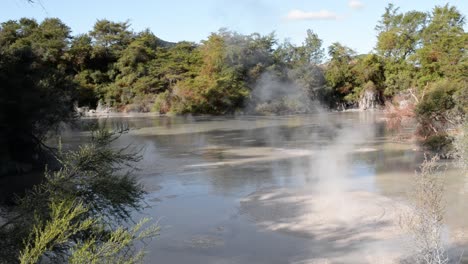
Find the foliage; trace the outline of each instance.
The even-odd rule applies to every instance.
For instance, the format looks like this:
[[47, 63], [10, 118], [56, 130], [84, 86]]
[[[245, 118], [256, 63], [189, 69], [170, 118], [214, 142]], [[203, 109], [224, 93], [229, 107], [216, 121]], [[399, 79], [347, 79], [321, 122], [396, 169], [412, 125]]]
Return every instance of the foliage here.
[[247, 89], [244, 84], [238, 71], [234, 68], [229, 67], [227, 63], [226, 41], [221, 34], [212, 34], [203, 44], [200, 48], [200, 54], [203, 59], [199, 74], [194, 79], [187, 82], [182, 82], [177, 85], [174, 95], [179, 98], [175, 101], [181, 106], [175, 108], [182, 113], [192, 112], [205, 113], [214, 113], [221, 114], [227, 111], [234, 110], [241, 105], [243, 97], [247, 95]]
[[[303, 88], [307, 96], [314, 97], [323, 85], [323, 71], [316, 66], [322, 62], [323, 58], [322, 40], [313, 31], [309, 30], [303, 44], [299, 46], [283, 45], [275, 49], [277, 42], [273, 33], [262, 36], [257, 33], [243, 35], [223, 29], [211, 35], [199, 45], [191, 42], [169, 43], [161, 40], [148, 30], [133, 33], [128, 22], [114, 22], [107, 20], [98, 20], [90, 32], [73, 37], [69, 35], [69, 29], [56, 19], [52, 23], [46, 19], [40, 26], [34, 21], [30, 21], [32, 31], [63, 36], [63, 40], [50, 41], [48, 36], [43, 46], [38, 46], [43, 42], [24, 41], [26, 47], [38, 47], [38, 52], [47, 49], [46, 53], [37, 54], [43, 58], [50, 58], [53, 63], [47, 66], [59, 67], [67, 79], [77, 90], [73, 97], [66, 97], [72, 102], [77, 99], [79, 106], [95, 107], [100, 100], [107, 106], [123, 110], [135, 109], [142, 111], [148, 110], [152, 107], [137, 107], [139, 102], [148, 101], [148, 105], [153, 105], [155, 100], [167, 99], [163, 112], [184, 113], [205, 113], [216, 114], [231, 113], [244, 108], [263, 73], [274, 72]], [[8, 40], [15, 37], [15, 20], [5, 23], [5, 32], [12, 27], [3, 39]], [[44, 32], [55, 23], [56, 29]], [[26, 25], [29, 20], [23, 20]]]
[[142, 249], [132, 253], [130, 250], [134, 243], [138, 241], [143, 241], [154, 237], [159, 234], [159, 227], [153, 225], [143, 229], [144, 226], [150, 219], [143, 219], [131, 228], [127, 229], [120, 227], [110, 233], [107, 240], [103, 242], [101, 242], [93, 238], [86, 241], [76, 246], [72, 249], [72, 253], [69, 259], [69, 263], [73, 264], [88, 263], [98, 264], [99, 263], [126, 264], [141, 263], [143, 262], [144, 252]]
[[385, 94], [389, 96], [393, 95], [400, 91], [411, 88], [414, 84], [413, 80], [418, 69], [414, 64], [414, 56], [421, 44], [421, 35], [426, 24], [427, 14], [422, 12], [414, 11], [410, 11], [406, 13], [398, 13], [399, 9], [392, 4], [389, 4], [376, 27], [378, 33], [376, 49], [377, 53], [382, 56], [385, 63]]
[[[150, 111], [149, 105], [164, 105], [163, 109], [153, 108], [159, 112], [223, 114], [245, 109], [246, 105], [269, 103], [255, 97], [254, 91], [265, 73], [277, 76], [278, 82], [292, 84], [300, 88], [309, 99], [318, 99], [330, 107], [355, 106], [367, 88], [372, 86], [382, 99], [389, 99], [401, 91], [417, 88], [421, 95], [432, 83], [444, 79], [467, 83], [464, 73], [468, 67], [466, 51], [467, 35], [464, 31], [465, 18], [454, 6], [437, 6], [430, 12], [413, 11], [401, 12], [394, 4], [389, 4], [377, 24], [377, 42], [375, 53], [357, 55], [353, 50], [339, 43], [333, 43], [328, 49], [329, 60], [324, 65], [324, 51], [321, 38], [311, 30], [307, 30], [304, 42], [300, 45], [295, 45], [286, 40], [281, 44], [272, 33], [263, 36], [257, 33], [244, 35], [224, 29], [212, 34], [199, 44], [187, 42], [171, 43], [163, 41], [148, 30], [133, 33], [128, 22], [113, 22], [105, 19], [97, 21], [89, 33], [71, 37], [68, 28], [57, 19], [48, 19], [39, 24], [33, 20], [10, 21], [3, 23], [0, 43], [12, 50], [22, 47], [32, 49], [38, 58], [31, 58], [30, 62], [39, 59], [49, 62], [49, 66], [59, 69], [61, 76], [79, 88], [75, 95], [79, 105], [95, 106], [100, 99], [107, 106], [123, 110]], [[463, 97], [464, 93], [456, 91], [453, 96]], [[5, 61], [4, 65], [15, 65], [10, 61]], [[144, 107], [138, 106], [144, 101]], [[1, 56], [5, 60], [10, 57]], [[12, 53], [13, 58], [19, 57]]]
[[13, 173], [15, 169], [26, 164], [42, 166], [38, 159], [42, 141], [48, 132], [57, 128], [60, 123], [73, 118], [73, 101], [75, 97], [76, 86], [67, 72], [67, 63], [64, 59], [70, 36], [70, 29], [57, 19], [46, 19], [39, 25], [35, 20], [27, 19], [22, 19], [18, 21], [8, 21], [0, 25], [0, 80], [1, 84], [0, 109], [0, 143], [2, 147], [1, 155], [0, 174]]
[[400, 62], [409, 58], [417, 49], [420, 43], [420, 35], [425, 26], [425, 23], [427, 15], [423, 12], [415, 11], [410, 11], [406, 13], [398, 13], [399, 8], [390, 3], [386, 8], [384, 13], [376, 28], [378, 32], [377, 43], [376, 49], [379, 54], [395, 62]]
[[433, 134], [435, 135], [428, 136], [423, 142], [423, 146], [430, 151], [436, 153], [441, 157], [449, 157], [453, 151], [453, 145], [452, 147], [453, 138], [450, 136], [446, 134]]
[[443, 6], [437, 6], [431, 11], [429, 22], [421, 34], [422, 47], [417, 52], [417, 58], [418, 62], [421, 66], [421, 70], [419, 73], [419, 82], [421, 87], [429, 82], [437, 80], [441, 78], [448, 78], [454, 80], [462, 78], [466, 81], [467, 57], [466, 51], [468, 40], [468, 34], [464, 31], [465, 17], [455, 7], [447, 5]]
[[341, 103], [344, 101], [344, 97], [352, 92], [353, 88], [354, 88], [355, 76], [352, 71], [354, 60], [355, 52], [349, 48], [339, 43], [333, 43], [328, 49], [328, 53], [331, 59], [327, 66], [327, 70], [325, 74], [327, 83], [331, 89], [329, 97], [333, 98], [331, 101], [334, 103]]
[[[130, 218], [130, 213], [141, 208], [141, 202], [144, 191], [132, 175], [133, 165], [141, 157], [131, 152], [129, 148], [114, 149], [109, 145], [117, 139], [116, 134], [103, 130], [99, 130], [93, 133], [91, 142], [81, 146], [76, 150], [56, 153], [61, 169], [54, 171], [46, 171], [44, 181], [35, 187], [18, 200], [18, 205], [10, 208], [7, 214], [3, 216], [7, 222], [0, 227], [0, 245], [2, 249], [0, 260], [5, 262], [14, 263], [21, 249], [23, 259], [26, 263], [33, 262], [39, 257], [46, 253], [47, 258], [59, 259], [69, 257], [80, 243], [88, 247], [92, 244], [101, 245], [112, 242], [112, 235], [120, 234], [125, 231], [119, 229], [118, 224], [124, 222]], [[31, 232], [34, 233], [26, 245], [22, 244]], [[120, 241], [126, 245], [126, 241]]]
[[[433, 83], [427, 88], [427, 91], [416, 107], [415, 112], [420, 125], [418, 132], [418, 134], [426, 138], [437, 135], [446, 136], [446, 131], [455, 127], [465, 119], [466, 114], [464, 110], [466, 102], [457, 102], [455, 94], [465, 89], [466, 84], [462, 82], [457, 82], [444, 79]], [[450, 142], [450, 140], [444, 142]]]
[[31, 264], [43, 262], [42, 260], [54, 258], [54, 248], [67, 246], [71, 248], [67, 263], [74, 263], [141, 263], [144, 255], [143, 251], [131, 252], [131, 248], [136, 241], [152, 238], [158, 234], [159, 228], [156, 226], [151, 226], [142, 230], [144, 224], [148, 223], [148, 219], [144, 219], [129, 229], [120, 227], [106, 234], [106, 239], [98, 239], [92, 236], [81, 242], [73, 242], [72, 237], [82, 232], [89, 232], [94, 233], [98, 230], [103, 228], [98, 219], [90, 218], [80, 219], [87, 211], [86, 207], [80, 203], [65, 201], [54, 201], [50, 203], [51, 209], [51, 219], [43, 223], [38, 222], [33, 228], [33, 232], [30, 238], [27, 240], [25, 248], [20, 252], [19, 262], [22, 264]]
[[30, 264], [39, 263], [42, 256], [48, 251], [52, 251], [55, 246], [64, 244], [69, 241], [71, 236], [75, 235], [80, 232], [90, 229], [94, 222], [93, 220], [88, 218], [83, 221], [76, 221], [79, 216], [86, 212], [86, 208], [81, 204], [75, 206], [71, 203], [66, 201], [54, 202], [50, 205], [51, 213], [50, 220], [42, 225], [40, 223], [33, 227], [32, 237], [28, 241], [24, 249], [21, 251], [19, 259], [20, 263], [25, 264]]
[[444, 114], [455, 107], [455, 102], [453, 98], [453, 94], [459, 89], [458, 84], [452, 81], [446, 80], [441, 80], [441, 81], [434, 83], [429, 87], [427, 92], [418, 105], [416, 111], [417, 114], [422, 118], [447, 119]]

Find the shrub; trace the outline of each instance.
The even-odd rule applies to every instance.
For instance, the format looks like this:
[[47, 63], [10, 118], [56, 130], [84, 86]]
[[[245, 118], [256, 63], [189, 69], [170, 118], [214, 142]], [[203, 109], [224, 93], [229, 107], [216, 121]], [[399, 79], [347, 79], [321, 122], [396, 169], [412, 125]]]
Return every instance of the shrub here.
[[[99, 130], [92, 133], [91, 142], [81, 145], [78, 149], [64, 152], [60, 150], [55, 153], [56, 157], [60, 164], [60, 169], [53, 171], [46, 170], [44, 181], [36, 186], [17, 201], [17, 205], [13, 207], [1, 217], [6, 221], [0, 227], [0, 263], [37, 263], [41, 258], [54, 259], [63, 263], [64, 259], [73, 258], [76, 252], [81, 252], [80, 259], [92, 253], [97, 255], [95, 260], [85, 263], [101, 263], [100, 258], [114, 257], [119, 260], [138, 236], [134, 236], [140, 227], [135, 230], [123, 228], [119, 225], [130, 219], [132, 211], [141, 209], [144, 192], [131, 173], [135, 170], [134, 164], [142, 158], [128, 148], [114, 149], [109, 145], [118, 138], [118, 134], [103, 130]], [[101, 256], [99, 250], [110, 246], [120, 249]], [[151, 227], [146, 236], [155, 235], [156, 227]], [[133, 259], [129, 253], [124, 259]], [[109, 263], [122, 263], [110, 261]]]
[[170, 100], [171, 100], [170, 92], [171, 91], [167, 90], [163, 92], [158, 94], [156, 97], [155, 101], [151, 110], [154, 112], [157, 112], [161, 114], [164, 114], [170, 111], [171, 109], [171, 104]]

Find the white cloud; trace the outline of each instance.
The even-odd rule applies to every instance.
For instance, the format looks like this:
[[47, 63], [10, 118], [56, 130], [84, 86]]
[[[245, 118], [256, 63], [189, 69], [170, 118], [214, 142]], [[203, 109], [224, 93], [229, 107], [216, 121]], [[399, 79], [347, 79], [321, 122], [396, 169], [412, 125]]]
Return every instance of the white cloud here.
[[360, 9], [364, 7], [364, 5], [361, 1], [357, 0], [351, 0], [348, 2], [348, 6], [353, 9]]
[[308, 12], [300, 10], [292, 10], [286, 15], [286, 19], [291, 20], [336, 20], [339, 18], [338, 15], [332, 12], [326, 10], [322, 10], [317, 12]]

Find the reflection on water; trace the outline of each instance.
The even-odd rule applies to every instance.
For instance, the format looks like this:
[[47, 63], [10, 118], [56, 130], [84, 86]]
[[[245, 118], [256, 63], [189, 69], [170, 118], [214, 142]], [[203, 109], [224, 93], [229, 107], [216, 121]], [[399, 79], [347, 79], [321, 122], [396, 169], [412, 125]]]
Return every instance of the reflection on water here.
[[[138, 176], [148, 191], [147, 201], [148, 207], [142, 214], [159, 220], [162, 227], [161, 235], [149, 244], [147, 263], [311, 263], [316, 260], [333, 258], [353, 251], [352, 247], [335, 247], [329, 243], [323, 243], [313, 237], [301, 235], [296, 232], [278, 232], [263, 228], [241, 210], [241, 202], [250, 196], [269, 190], [284, 190], [289, 193], [300, 192], [314, 192], [324, 179], [324, 172], [339, 173], [340, 159], [346, 159], [346, 168], [342, 179], [347, 189], [380, 195], [403, 202], [412, 175], [422, 159], [422, 155], [413, 144], [394, 142], [386, 132], [384, 123], [380, 121], [381, 113], [361, 112], [299, 116], [265, 117], [149, 117], [97, 119], [84, 119], [83, 124], [96, 123], [101, 126], [110, 127], [129, 126], [130, 132], [119, 139], [116, 144], [126, 145], [130, 143], [143, 149], [144, 160], [139, 164]], [[449, 206], [447, 212], [450, 224], [455, 228], [465, 228], [463, 219], [468, 209], [461, 201], [467, 199], [464, 180], [454, 171], [449, 171], [447, 182]], [[87, 134], [72, 131], [64, 134], [64, 141], [74, 145]], [[325, 169], [319, 166], [326, 161], [334, 162]], [[253, 212], [266, 209], [252, 207]], [[373, 197], [368, 193], [360, 197]], [[280, 211], [285, 208], [272, 206]], [[332, 149], [327, 156], [323, 154]], [[271, 214], [276, 215], [273, 208]]]

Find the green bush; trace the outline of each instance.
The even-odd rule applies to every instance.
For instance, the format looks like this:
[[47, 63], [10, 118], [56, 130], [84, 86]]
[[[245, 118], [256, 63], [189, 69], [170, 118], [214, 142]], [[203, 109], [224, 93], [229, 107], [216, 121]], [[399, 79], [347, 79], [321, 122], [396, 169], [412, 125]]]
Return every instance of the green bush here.
[[454, 97], [455, 92], [461, 89], [461, 83], [453, 81], [445, 80], [441, 80], [430, 85], [428, 91], [424, 96], [420, 103], [416, 106], [416, 114], [423, 118], [428, 118], [439, 117], [444, 115], [450, 110], [454, 108], [456, 104]]
[[162, 114], [168, 113], [171, 109], [171, 103], [170, 105], [171, 100], [170, 91], [168, 90], [165, 91], [157, 95], [155, 101], [151, 110], [154, 112], [156, 112]]
[[439, 135], [433, 135], [424, 140], [423, 145], [427, 150], [437, 153], [438, 155], [442, 157], [446, 157], [450, 156], [453, 151], [453, 138], [447, 135], [443, 134]]

